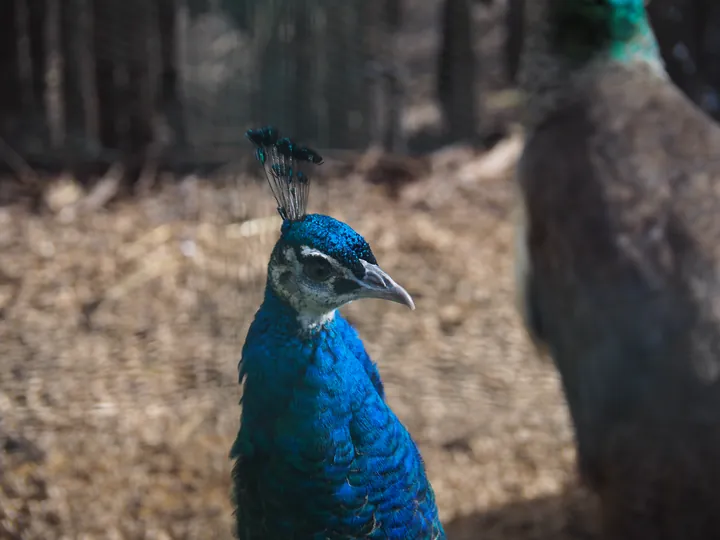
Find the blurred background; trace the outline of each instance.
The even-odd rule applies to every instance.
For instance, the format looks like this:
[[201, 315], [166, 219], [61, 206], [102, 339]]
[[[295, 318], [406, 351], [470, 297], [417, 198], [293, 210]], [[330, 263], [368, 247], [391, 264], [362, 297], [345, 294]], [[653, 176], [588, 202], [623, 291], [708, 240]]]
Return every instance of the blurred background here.
[[[514, 313], [511, 276], [512, 171], [523, 142], [516, 115], [520, 97], [514, 85], [522, 39], [522, 0], [3, 0], [0, 4], [0, 294], [0, 539], [230, 539], [229, 448], [238, 427], [240, 390], [236, 371], [245, 332], [261, 300], [267, 260], [281, 224], [243, 131], [270, 123], [319, 151], [326, 158], [312, 189], [310, 208], [345, 220], [369, 240], [380, 262], [416, 299], [417, 311], [366, 300], [344, 309], [382, 371], [390, 403], [421, 445], [450, 539], [595, 539], [591, 500], [575, 482], [571, 433], [553, 367], [533, 354]], [[711, 0], [653, 0], [649, 7], [670, 76], [701, 108], [720, 119], [720, 4]]]

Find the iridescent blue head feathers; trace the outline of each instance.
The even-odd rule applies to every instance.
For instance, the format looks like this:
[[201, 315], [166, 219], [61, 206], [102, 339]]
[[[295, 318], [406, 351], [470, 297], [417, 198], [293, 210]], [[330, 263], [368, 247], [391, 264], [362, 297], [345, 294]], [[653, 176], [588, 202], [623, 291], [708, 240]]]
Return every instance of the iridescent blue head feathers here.
[[309, 192], [310, 177], [307, 172], [307, 168], [311, 165], [318, 165], [323, 162], [322, 157], [315, 151], [306, 147], [300, 146], [288, 138], [279, 138], [279, 133], [276, 128], [268, 126], [263, 128], [247, 130], [246, 136], [256, 147], [255, 154], [256, 158], [263, 166], [264, 171], [278, 206], [278, 212], [285, 221], [296, 221], [301, 219], [306, 215]]

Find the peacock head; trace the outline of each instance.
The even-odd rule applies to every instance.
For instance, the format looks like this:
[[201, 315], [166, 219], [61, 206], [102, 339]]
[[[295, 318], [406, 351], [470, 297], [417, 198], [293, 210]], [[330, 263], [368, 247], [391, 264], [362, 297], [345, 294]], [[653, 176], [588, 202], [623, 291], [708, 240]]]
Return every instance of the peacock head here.
[[279, 139], [277, 131], [271, 127], [248, 131], [247, 136], [256, 145], [256, 156], [262, 165], [278, 205], [278, 210], [283, 220], [280, 237], [273, 251], [268, 269], [268, 282], [274, 293], [290, 305], [308, 325], [317, 324], [331, 317], [336, 309], [356, 299], [373, 298], [394, 301], [414, 309], [414, 303], [409, 293], [379, 267], [370, 247], [363, 237], [346, 224], [326, 215], [306, 214], [310, 178], [306, 170], [309, 165], [322, 163], [322, 158], [313, 150], [299, 146], [289, 139]]

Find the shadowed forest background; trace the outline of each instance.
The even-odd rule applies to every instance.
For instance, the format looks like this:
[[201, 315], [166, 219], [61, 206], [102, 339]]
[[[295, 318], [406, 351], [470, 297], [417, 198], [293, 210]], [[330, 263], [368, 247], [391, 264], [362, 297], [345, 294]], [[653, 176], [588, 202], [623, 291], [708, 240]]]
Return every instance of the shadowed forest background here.
[[[6, 0], [0, 3], [0, 370], [0, 539], [198, 539], [230, 537], [229, 450], [240, 417], [236, 367], [245, 333], [260, 302], [267, 261], [279, 227], [273, 200], [253, 161], [244, 130], [267, 123], [319, 150], [326, 159], [312, 189], [310, 209], [343, 218], [370, 241], [380, 262], [417, 300], [414, 313], [368, 301], [344, 309], [379, 365], [392, 406], [420, 444], [450, 539], [593, 539], [592, 502], [575, 481], [571, 432], [553, 368], [535, 357], [514, 314], [511, 277], [511, 176], [523, 137], [517, 125], [518, 93], [514, 84], [521, 44], [522, 0]], [[649, 9], [670, 76], [703, 110], [720, 119], [720, 4], [712, 0], [652, 0]]]

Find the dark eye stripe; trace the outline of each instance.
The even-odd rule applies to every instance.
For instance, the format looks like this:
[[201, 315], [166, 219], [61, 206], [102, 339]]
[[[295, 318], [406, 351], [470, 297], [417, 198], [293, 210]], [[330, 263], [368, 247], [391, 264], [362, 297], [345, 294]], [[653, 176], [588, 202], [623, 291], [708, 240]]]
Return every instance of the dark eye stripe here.
[[335, 281], [333, 285], [334, 292], [337, 294], [346, 294], [358, 289], [359, 285], [355, 282], [348, 279], [340, 278]]

